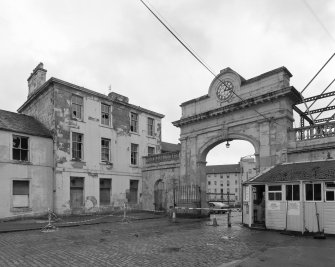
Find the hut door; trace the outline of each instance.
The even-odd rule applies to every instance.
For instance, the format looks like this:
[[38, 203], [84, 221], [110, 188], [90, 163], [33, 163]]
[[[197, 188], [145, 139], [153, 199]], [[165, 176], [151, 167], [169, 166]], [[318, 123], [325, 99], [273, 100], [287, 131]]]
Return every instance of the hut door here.
[[164, 200], [164, 182], [163, 184], [162, 180], [158, 180], [155, 184], [154, 193], [154, 200], [155, 210], [164, 210], [163, 204]]

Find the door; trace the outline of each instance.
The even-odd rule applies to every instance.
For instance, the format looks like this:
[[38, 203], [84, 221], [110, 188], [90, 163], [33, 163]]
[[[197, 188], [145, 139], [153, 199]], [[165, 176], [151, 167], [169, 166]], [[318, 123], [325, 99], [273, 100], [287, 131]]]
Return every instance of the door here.
[[138, 197], [138, 180], [130, 180], [130, 188], [129, 203], [136, 204], [138, 200], [137, 201]]
[[110, 205], [111, 199], [111, 179], [100, 179], [100, 205]]
[[155, 210], [160, 211], [164, 210], [164, 182], [163, 184], [162, 180], [158, 180], [155, 184], [154, 193], [154, 202]]
[[84, 204], [84, 178], [80, 177], [71, 177], [70, 180], [70, 205], [72, 210], [80, 209], [83, 208]]

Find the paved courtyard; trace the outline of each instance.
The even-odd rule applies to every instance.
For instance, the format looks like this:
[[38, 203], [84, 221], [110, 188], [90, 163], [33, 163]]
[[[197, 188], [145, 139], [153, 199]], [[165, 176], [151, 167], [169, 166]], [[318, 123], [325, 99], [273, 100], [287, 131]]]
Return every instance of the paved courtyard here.
[[317, 240], [310, 237], [296, 237], [273, 232], [251, 230], [239, 225], [240, 213], [233, 213], [234, 217], [232, 228], [226, 228], [226, 215], [216, 215], [219, 226], [213, 227], [210, 220], [178, 219], [176, 223], [171, 222], [167, 217], [155, 219], [133, 221], [129, 223], [114, 222], [74, 227], [61, 228], [57, 231], [49, 233], [43, 233], [37, 230], [20, 232], [0, 233], [0, 266], [157, 266], [287, 266], [335, 266], [335, 239]]

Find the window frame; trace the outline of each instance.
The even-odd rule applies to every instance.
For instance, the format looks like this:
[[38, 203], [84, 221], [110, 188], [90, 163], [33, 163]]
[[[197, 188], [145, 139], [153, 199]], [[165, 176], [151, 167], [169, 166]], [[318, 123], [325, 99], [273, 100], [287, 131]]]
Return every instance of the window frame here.
[[[147, 120], [147, 129], [148, 133], [147, 131], [148, 136], [149, 136], [153, 137], [155, 134], [155, 122], [154, 118], [148, 117]], [[149, 123], [151, 120], [152, 124]]]
[[[12, 155], [11, 156], [12, 160], [17, 161], [25, 162], [29, 162], [30, 160], [30, 138], [28, 136], [13, 134], [12, 137], [12, 142], [11, 151]], [[14, 138], [20, 138], [20, 147], [16, 148], [15, 146], [14, 148]], [[14, 149], [20, 151], [20, 159], [14, 159]], [[22, 144], [22, 138], [27, 139], [27, 149], [21, 148]], [[22, 160], [22, 151], [27, 151], [27, 158], [26, 160]]]
[[[101, 138], [101, 162], [110, 163], [111, 161], [111, 139], [105, 138]], [[104, 160], [103, 155], [104, 155], [104, 151], [102, 150], [107, 149], [108, 151], [108, 160]], [[103, 141], [107, 141], [108, 143], [108, 147], [104, 146], [103, 145]]]
[[[75, 161], [83, 161], [84, 159], [84, 134], [76, 132], [71, 132], [71, 159]], [[80, 157], [74, 157], [74, 143], [78, 143], [81, 144], [80, 153]], [[81, 142], [74, 141], [74, 135], [77, 135], [82, 137]]]
[[[300, 185], [301, 184], [286, 184], [285, 187], [285, 200], [288, 201], [295, 202], [293, 201], [299, 202], [301, 200]], [[294, 199], [294, 187], [297, 186], [298, 186], [298, 193], [299, 199], [297, 200]], [[288, 199], [288, 187], [289, 187], [293, 188], [291, 190], [291, 199]]]
[[[84, 103], [84, 99], [83, 97], [76, 94], [72, 94], [71, 97], [71, 119], [82, 121], [83, 121]], [[77, 108], [78, 106], [79, 108], [79, 114], [81, 116], [74, 115], [73, 111], [78, 111]], [[78, 100], [81, 99], [81, 103], [78, 103], [74, 100]], [[76, 107], [76, 110], [73, 108]]]
[[[155, 155], [155, 147], [153, 146], [148, 146], [148, 149], [147, 153], [148, 151], [147, 155], [150, 156]], [[149, 153], [150, 149], [154, 150], [152, 152], [154, 153]]]
[[130, 132], [134, 133], [138, 133], [139, 131], [139, 114], [135, 112], [130, 112]]
[[[321, 182], [315, 182], [311, 183], [305, 183], [304, 186], [304, 191], [305, 189], [304, 194], [305, 192], [304, 196], [304, 200], [307, 202], [322, 202], [323, 200], [323, 187]], [[313, 199], [311, 200], [307, 200], [307, 194], [306, 189], [307, 191], [307, 185], [313, 185]], [[320, 200], [315, 200], [315, 185], [320, 185]]]
[[[280, 183], [280, 185], [276, 184], [278, 185], [267, 185], [267, 200], [270, 201], [282, 201], [283, 199], [283, 187]], [[280, 186], [281, 189], [279, 190], [270, 190], [270, 187], [274, 187], [276, 186]], [[277, 199], [276, 194], [277, 194], [280, 193], [280, 199]], [[275, 199], [270, 199], [270, 194], [273, 194], [274, 198]]]
[[[101, 102], [100, 108], [101, 110], [101, 125], [107, 126], [111, 126], [111, 105], [109, 105], [105, 103]], [[105, 119], [103, 116], [107, 114], [108, 115], [108, 119]], [[105, 121], [109, 122], [106, 125]], [[104, 109], [107, 108], [107, 111]]]
[[[333, 182], [325, 182], [325, 191], [324, 189], [325, 195], [325, 202], [333, 202], [335, 201], [335, 183]], [[333, 192], [334, 196], [334, 199], [332, 200], [328, 200], [327, 196], [327, 192]], [[330, 188], [327, 188], [327, 184], [330, 184], [334, 186], [334, 187]]]
[[[139, 156], [138, 158], [139, 150], [139, 145], [134, 143], [131, 143], [131, 147], [130, 152], [131, 152], [130, 159], [130, 164], [133, 166], [138, 166], [138, 162]], [[136, 150], [133, 150], [133, 148], [136, 148]]]

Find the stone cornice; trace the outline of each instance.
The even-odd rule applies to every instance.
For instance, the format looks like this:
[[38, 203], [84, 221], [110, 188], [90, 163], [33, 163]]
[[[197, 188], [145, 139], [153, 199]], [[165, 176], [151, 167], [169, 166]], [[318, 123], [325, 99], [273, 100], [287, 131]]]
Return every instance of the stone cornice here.
[[301, 96], [299, 92], [292, 86], [287, 87], [255, 97], [246, 99], [243, 101], [222, 107], [216, 109], [201, 113], [181, 119], [177, 121], [171, 122], [174, 126], [178, 127], [199, 121], [222, 115], [231, 112], [239, 110], [244, 108], [251, 107], [257, 105], [261, 103], [273, 101], [271, 100], [288, 95], [291, 95], [292, 98], [294, 98], [294, 102], [298, 102], [301, 100]]

